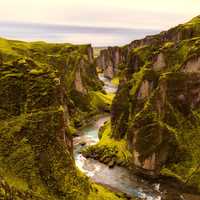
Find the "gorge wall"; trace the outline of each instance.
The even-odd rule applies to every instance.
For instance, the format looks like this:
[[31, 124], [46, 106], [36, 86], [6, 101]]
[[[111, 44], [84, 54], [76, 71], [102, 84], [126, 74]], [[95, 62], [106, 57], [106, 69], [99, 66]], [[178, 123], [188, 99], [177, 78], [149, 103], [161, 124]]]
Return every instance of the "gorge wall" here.
[[93, 61], [92, 49], [90, 45], [77, 46], [69, 44], [50, 44], [43, 42], [37, 42], [29, 43], [18, 41], [12, 41], [1, 38], [0, 41], [0, 199], [20, 199], [24, 200], [31, 199], [70, 199], [85, 200], [91, 192], [91, 184], [86, 176], [82, 174], [76, 169], [73, 157], [72, 148], [72, 131], [76, 126], [80, 126], [81, 119], [95, 113], [90, 107], [91, 99], [90, 91], [102, 90], [102, 85], [97, 76]]
[[161, 176], [172, 177], [187, 185], [195, 188], [200, 192], [200, 159], [199, 155], [200, 151], [200, 69], [200, 17], [198, 16], [188, 22], [154, 36], [148, 36], [141, 40], [134, 41], [128, 45], [120, 48], [111, 48], [103, 51], [98, 59], [105, 74], [109, 71], [120, 71], [120, 84], [115, 98], [112, 105], [111, 117], [111, 130], [110, 137], [116, 141], [126, 140], [132, 155], [131, 164], [134, 168], [135, 172], [155, 178]]
[[105, 77], [111, 79], [117, 74], [119, 65], [123, 62], [122, 49], [118, 47], [107, 47], [109, 48], [100, 51], [100, 55], [97, 57], [96, 62], [97, 67], [99, 67], [103, 72]]

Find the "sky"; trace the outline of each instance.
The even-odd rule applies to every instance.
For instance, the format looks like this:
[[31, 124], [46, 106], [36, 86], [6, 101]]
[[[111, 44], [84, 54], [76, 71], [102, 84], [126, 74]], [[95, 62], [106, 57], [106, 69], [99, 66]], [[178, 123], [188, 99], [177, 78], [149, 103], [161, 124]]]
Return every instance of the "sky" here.
[[141, 28], [158, 29], [162, 30], [186, 21], [195, 16], [200, 14], [200, 0], [169, 0], [165, 1], [161, 0], [0, 0], [0, 21], [30, 22], [50, 24], [76, 25], [81, 26], [111, 27]]

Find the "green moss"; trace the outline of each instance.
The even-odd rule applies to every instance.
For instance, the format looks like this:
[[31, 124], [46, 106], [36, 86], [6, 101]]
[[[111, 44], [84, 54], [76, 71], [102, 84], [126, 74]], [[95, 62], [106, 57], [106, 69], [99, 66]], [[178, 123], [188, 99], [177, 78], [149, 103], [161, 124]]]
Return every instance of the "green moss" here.
[[110, 191], [104, 187], [100, 185], [94, 184], [92, 186], [92, 191], [88, 197], [88, 199], [86, 200], [106, 200], [110, 199], [115, 200], [122, 200], [125, 199], [123, 200], [127, 199], [121, 195], [118, 194]]
[[110, 136], [112, 135], [111, 128], [111, 124], [109, 120], [101, 129], [99, 134], [101, 139], [100, 140], [98, 144], [88, 147], [85, 149], [84, 149], [82, 153], [87, 157], [87, 156], [94, 155], [95, 153], [96, 157], [95, 158], [106, 164], [110, 165], [108, 166], [113, 166], [116, 164], [123, 166], [128, 166], [131, 157], [131, 153], [129, 152], [127, 143], [125, 139], [117, 140], [116, 140]]
[[144, 67], [138, 72], [134, 73], [132, 78], [131, 81], [132, 88], [130, 90], [130, 95], [133, 96], [135, 95], [139, 88], [143, 80], [144, 74], [145, 76], [146, 67]]
[[44, 73], [43, 69], [37, 69], [39, 70], [35, 69], [32, 69], [29, 73], [32, 75], [39, 75], [44, 74]]
[[23, 73], [8, 73], [10, 74], [7, 74], [2, 78], [5, 79], [9, 77], [21, 78], [23, 75]]
[[119, 85], [119, 77], [114, 77], [111, 82], [113, 82], [111, 83], [117, 86]]
[[132, 56], [137, 55], [144, 64], [148, 62], [152, 57], [152, 53], [155, 51], [154, 47], [146, 45], [141, 47], [135, 48], [133, 49], [130, 56]]
[[124, 160], [128, 161], [131, 156], [130, 152], [128, 151], [128, 147], [127, 143], [125, 139], [117, 140], [114, 139], [110, 136], [112, 136], [111, 127], [111, 123], [109, 122], [107, 122], [104, 128], [102, 129], [104, 129], [101, 134], [102, 134], [102, 136], [98, 145], [101, 146], [107, 146], [107, 148], [116, 148], [117, 153], [116, 155], [119, 160]]
[[70, 125], [68, 127], [69, 131], [71, 134], [72, 135], [76, 134], [77, 132], [77, 130], [74, 126]]
[[200, 25], [200, 16], [196, 16], [198, 17], [195, 17], [191, 20], [182, 26], [187, 27], [196, 26]]
[[165, 49], [172, 48], [174, 46], [174, 42], [168, 42], [164, 43], [164, 44], [162, 48]]
[[129, 100], [129, 84], [127, 83], [122, 82], [122, 85], [119, 86], [118, 91], [118, 92], [113, 100], [111, 112], [112, 116], [111, 124], [112, 126], [112, 137], [118, 139], [125, 138], [123, 137], [127, 134], [126, 133], [128, 126], [129, 111], [130, 107], [129, 109], [130, 104], [126, 102], [130, 101]]
[[[199, 166], [200, 161], [199, 152], [200, 154], [199, 147], [200, 143], [199, 142], [200, 135], [195, 133], [198, 133], [200, 129], [199, 122], [197, 123], [199, 124], [191, 124], [188, 119], [187, 123], [184, 122], [184, 117], [182, 116], [177, 119], [178, 123], [176, 129], [176, 139], [180, 148], [184, 150], [180, 156], [181, 156], [181, 161], [178, 163], [172, 163], [168, 165], [163, 168], [166, 172], [166, 169], [172, 173], [167, 176], [178, 177], [182, 181], [199, 189], [200, 184], [197, 178], [198, 177], [200, 177], [199, 175], [200, 169], [200, 164]], [[179, 113], [178, 111], [175, 112]]]
[[93, 91], [95, 92], [91, 92], [89, 93], [91, 100], [91, 104], [95, 110], [95, 108], [98, 108], [100, 110], [109, 110], [110, 108], [110, 106], [115, 95], [115, 94], [112, 93], [108, 94], [102, 94], [104, 93], [97, 91]]
[[164, 176], [173, 177], [174, 177], [181, 181], [184, 181], [181, 176], [178, 176], [177, 174], [166, 168], [163, 168], [160, 173]]

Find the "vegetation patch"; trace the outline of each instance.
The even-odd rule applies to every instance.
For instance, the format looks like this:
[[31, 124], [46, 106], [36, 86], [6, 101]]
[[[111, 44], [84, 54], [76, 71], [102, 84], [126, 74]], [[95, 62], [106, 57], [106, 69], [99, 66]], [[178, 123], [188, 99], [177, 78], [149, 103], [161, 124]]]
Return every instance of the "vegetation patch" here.
[[117, 86], [119, 85], [120, 78], [119, 77], [115, 77], [111, 80], [112, 84], [113, 84]]
[[[92, 184], [91, 189], [92, 187], [92, 190], [88, 197], [88, 200], [106, 200], [110, 199], [115, 200], [127, 200], [126, 195], [115, 192], [112, 192], [104, 187], [100, 185], [96, 184]], [[131, 198], [131, 200], [134, 200], [134, 198]]]
[[91, 104], [94, 109], [98, 109], [102, 111], [109, 111], [110, 109], [110, 107], [112, 103], [113, 97], [114, 99], [115, 94], [111, 93], [107, 94], [103, 94], [102, 92], [98, 91], [93, 91], [95, 92], [91, 92], [89, 93], [91, 100]]
[[115, 165], [124, 166], [128, 167], [131, 156], [131, 154], [128, 150], [128, 148], [127, 143], [125, 139], [117, 140], [113, 139], [111, 135], [111, 124], [109, 120], [101, 129], [99, 133], [100, 141], [98, 144], [90, 146], [83, 150], [82, 154], [86, 157], [90, 157], [96, 159], [97, 159], [101, 162], [108, 165], [110, 167], [114, 167]]

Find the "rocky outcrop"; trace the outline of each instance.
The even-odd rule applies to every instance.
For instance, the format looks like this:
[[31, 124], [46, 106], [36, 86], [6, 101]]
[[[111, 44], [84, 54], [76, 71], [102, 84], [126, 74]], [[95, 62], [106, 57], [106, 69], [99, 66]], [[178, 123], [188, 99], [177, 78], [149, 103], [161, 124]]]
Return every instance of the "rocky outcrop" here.
[[198, 35], [200, 34], [200, 17], [196, 17], [189, 22], [178, 26], [165, 32], [153, 36], [149, 36], [144, 39], [135, 41], [128, 45], [122, 48], [125, 53], [123, 57], [124, 68], [122, 74], [120, 85], [113, 103], [111, 112], [112, 116], [111, 122], [112, 126], [112, 138], [118, 140], [123, 138], [127, 140], [132, 156], [133, 166], [138, 173], [153, 177], [166, 176], [175, 178], [187, 185], [194, 187], [199, 191], [200, 189], [200, 166], [199, 168], [200, 159], [198, 155], [200, 152], [199, 144], [200, 136], [199, 132], [200, 124], [200, 116], [199, 112], [200, 104], [200, 84], [199, 80], [200, 76], [200, 65], [199, 61], [200, 53], [200, 43]]
[[157, 57], [155, 63], [153, 65], [153, 69], [156, 71], [161, 70], [166, 67], [166, 63], [163, 53], [160, 53]]
[[183, 67], [183, 71], [186, 72], [200, 72], [200, 57], [195, 56], [194, 58], [189, 59]]
[[86, 94], [87, 92], [86, 88], [84, 87], [83, 82], [81, 75], [81, 73], [82, 75], [81, 70], [84, 70], [85, 71], [83, 67], [84, 61], [82, 61], [81, 60], [80, 65], [78, 69], [75, 73], [75, 81], [74, 79], [75, 88], [77, 91], [83, 94]]
[[88, 45], [87, 47], [87, 51], [88, 59], [91, 64], [94, 62], [94, 56], [93, 49], [91, 45]]
[[123, 60], [122, 50], [118, 47], [108, 47], [108, 49], [105, 49], [100, 52], [100, 56], [96, 59], [97, 67], [99, 67], [103, 72], [105, 76], [106, 77], [111, 79], [117, 74], [118, 70], [118, 66]]
[[141, 85], [137, 95], [137, 99], [144, 99], [149, 97], [151, 92], [151, 87], [152, 89], [151, 83], [150, 83], [146, 80], [144, 80]]

